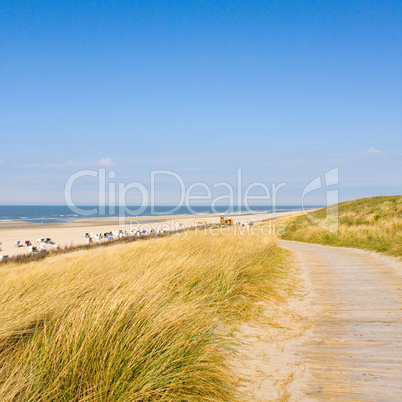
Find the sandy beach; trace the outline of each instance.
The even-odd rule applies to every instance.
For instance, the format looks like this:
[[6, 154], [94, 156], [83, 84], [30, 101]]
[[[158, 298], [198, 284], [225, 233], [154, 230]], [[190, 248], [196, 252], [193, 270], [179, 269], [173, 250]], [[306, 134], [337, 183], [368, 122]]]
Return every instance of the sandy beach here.
[[[25, 222], [0, 222], [0, 242], [2, 242], [2, 251], [0, 251], [0, 255], [6, 255], [11, 256], [28, 253], [28, 247], [15, 247], [17, 241], [23, 242], [29, 239], [35, 246], [37, 238], [50, 238], [57, 244], [64, 246], [86, 244], [85, 233], [103, 233], [118, 229], [129, 232], [132, 230], [147, 230], [156, 229], [173, 230], [195, 227], [197, 222], [202, 221], [208, 224], [214, 224], [219, 223], [220, 218], [220, 214], [207, 214], [203, 215], [181, 215], [159, 216], [147, 216], [135, 218], [132, 217], [126, 218], [123, 223], [118, 217], [107, 218], [77, 219], [70, 222], [41, 224], [36, 224]], [[253, 219], [256, 222], [297, 213], [301, 211], [285, 211], [287, 212], [231, 215], [234, 221], [238, 221], [242, 224], [245, 221]]]

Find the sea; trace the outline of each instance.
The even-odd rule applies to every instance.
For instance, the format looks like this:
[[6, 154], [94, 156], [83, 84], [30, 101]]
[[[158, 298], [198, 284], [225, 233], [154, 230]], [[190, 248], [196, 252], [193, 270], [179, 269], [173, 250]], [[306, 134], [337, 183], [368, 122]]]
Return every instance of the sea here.
[[[77, 206], [81, 211], [74, 210], [67, 206], [44, 206], [0, 205], [0, 222], [26, 222], [33, 223], [72, 222], [74, 219], [87, 218], [115, 217], [119, 216], [119, 209], [106, 207], [104, 214], [98, 206]], [[191, 206], [191, 210], [184, 205], [178, 208], [171, 206], [161, 206], [147, 207], [138, 214], [134, 212], [139, 210], [139, 206], [127, 206], [127, 210], [134, 211], [125, 215], [138, 217], [145, 216], [155, 216], [172, 215], [195, 214], [221, 213], [223, 214], [256, 213], [273, 212], [273, 208], [268, 206], [253, 206], [247, 208], [243, 206], [236, 206], [231, 208], [226, 206], [215, 206], [213, 211], [210, 206]], [[274, 212], [282, 212], [296, 210], [302, 208], [299, 206], [276, 206]], [[311, 207], [305, 207], [307, 210]]]

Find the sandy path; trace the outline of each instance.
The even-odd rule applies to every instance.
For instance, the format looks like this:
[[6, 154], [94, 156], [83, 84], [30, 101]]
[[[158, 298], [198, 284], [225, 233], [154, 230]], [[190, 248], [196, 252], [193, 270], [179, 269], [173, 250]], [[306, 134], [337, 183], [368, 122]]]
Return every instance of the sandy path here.
[[300, 339], [298, 344], [288, 344], [286, 349], [293, 352], [293, 360], [304, 365], [304, 373], [289, 386], [290, 400], [378, 401], [402, 401], [402, 263], [391, 258], [360, 250], [330, 247], [296, 242], [281, 241], [280, 245], [294, 253], [297, 262], [302, 271], [306, 275], [308, 292], [306, 313], [313, 324]]

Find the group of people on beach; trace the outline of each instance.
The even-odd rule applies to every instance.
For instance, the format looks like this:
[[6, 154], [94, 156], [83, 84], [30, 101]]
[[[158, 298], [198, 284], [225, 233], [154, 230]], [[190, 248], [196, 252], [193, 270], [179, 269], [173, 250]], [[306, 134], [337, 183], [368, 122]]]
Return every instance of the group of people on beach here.
[[103, 240], [110, 241], [119, 239], [123, 239], [128, 237], [132, 237], [136, 236], [137, 237], [153, 235], [158, 234], [164, 234], [164, 229], [155, 230], [153, 228], [148, 231], [136, 229], [129, 232], [121, 230], [114, 230], [109, 232], [103, 233], [85, 233], [85, 238], [87, 243], [98, 242]]
[[[51, 240], [51, 238], [37, 238], [37, 245], [32, 244], [30, 240], [21, 241], [19, 240], [15, 242], [15, 247], [19, 248], [24, 247], [28, 248], [28, 251], [32, 253], [40, 252], [55, 251], [59, 250], [60, 246]], [[7, 260], [9, 256], [7, 255], [0, 255], [0, 260]], [[0, 241], [0, 251], [2, 251], [2, 244]]]
[[17, 248], [22, 247], [28, 247], [30, 253], [31, 252], [44, 252], [48, 251], [55, 250], [57, 251], [60, 247], [60, 245], [52, 241], [51, 238], [38, 238], [37, 241], [37, 245], [33, 245], [31, 241], [29, 240], [25, 240], [24, 242], [18, 241], [16, 241], [15, 245]]

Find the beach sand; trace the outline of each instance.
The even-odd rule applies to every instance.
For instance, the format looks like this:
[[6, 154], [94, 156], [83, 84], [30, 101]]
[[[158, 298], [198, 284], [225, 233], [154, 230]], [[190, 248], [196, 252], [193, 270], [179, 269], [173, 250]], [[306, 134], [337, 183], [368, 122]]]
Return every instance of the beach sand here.
[[[0, 222], [0, 242], [2, 242], [2, 251], [0, 251], [0, 255], [6, 255], [11, 256], [28, 253], [28, 247], [16, 247], [15, 243], [19, 241], [23, 242], [27, 240], [31, 241], [33, 245], [37, 245], [37, 238], [50, 238], [57, 244], [61, 246], [79, 245], [86, 244], [85, 233], [103, 233], [118, 229], [129, 232], [132, 230], [148, 230], [153, 229], [176, 230], [180, 228], [187, 228], [194, 227], [197, 221], [203, 221], [209, 224], [217, 224], [220, 220], [220, 214], [207, 214], [203, 215], [181, 215], [159, 216], [130, 217], [123, 220], [117, 217], [76, 219], [70, 222], [40, 224], [24, 222]], [[234, 222], [238, 221], [242, 224], [244, 221], [253, 219], [255, 222], [260, 221], [277, 218], [283, 216], [299, 213], [301, 211], [287, 211], [287, 212], [232, 215]]]

